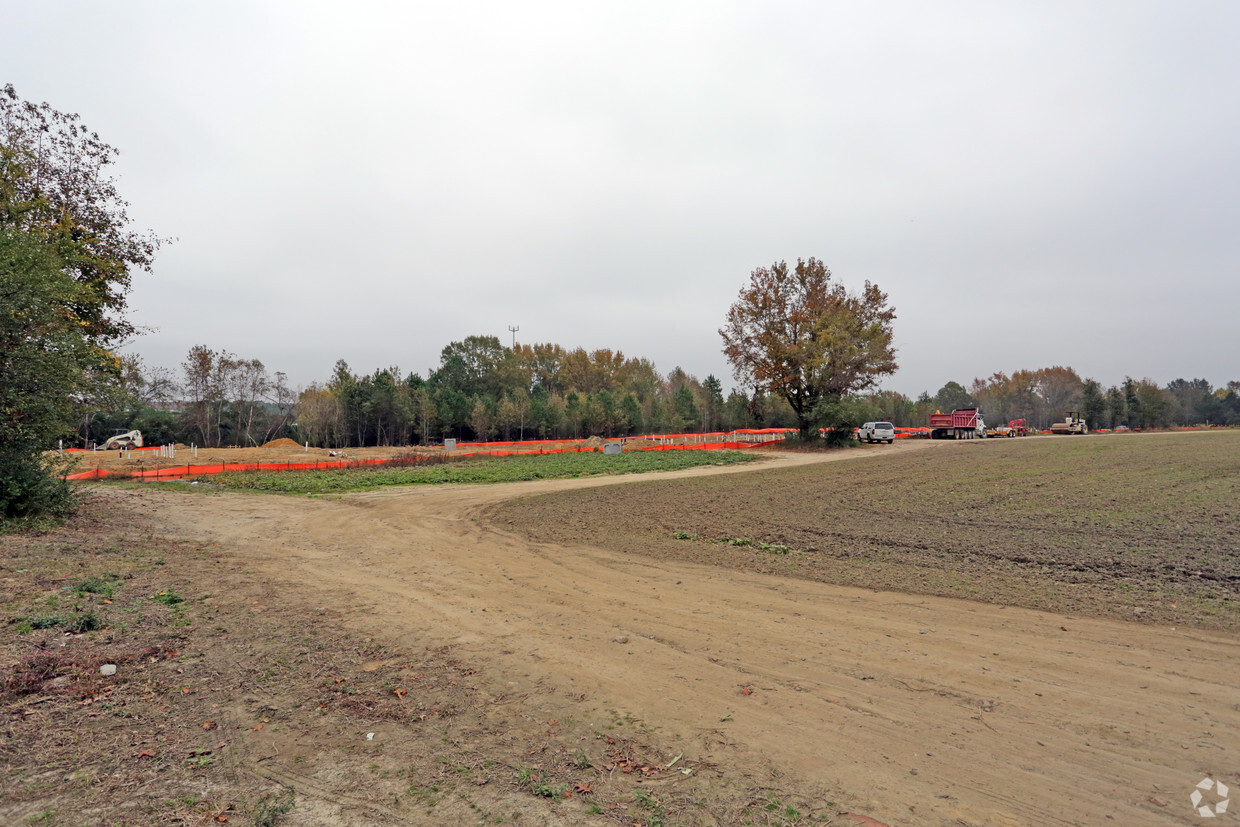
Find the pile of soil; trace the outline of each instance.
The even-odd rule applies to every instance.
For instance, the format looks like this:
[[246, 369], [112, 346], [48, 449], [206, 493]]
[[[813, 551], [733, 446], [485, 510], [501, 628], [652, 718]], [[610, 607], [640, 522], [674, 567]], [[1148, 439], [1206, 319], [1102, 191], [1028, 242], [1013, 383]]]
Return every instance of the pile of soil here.
[[286, 437], [273, 440], [260, 446], [265, 449], [272, 448], [303, 448], [303, 446], [295, 441]]
[[582, 441], [580, 448], [588, 448], [590, 449], [602, 447], [607, 441], [598, 436], [592, 436]]

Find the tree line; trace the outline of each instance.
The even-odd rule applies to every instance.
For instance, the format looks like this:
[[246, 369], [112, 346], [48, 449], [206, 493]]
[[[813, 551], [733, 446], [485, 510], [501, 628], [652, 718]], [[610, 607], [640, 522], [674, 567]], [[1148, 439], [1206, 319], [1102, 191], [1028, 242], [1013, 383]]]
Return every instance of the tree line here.
[[997, 372], [984, 379], [974, 379], [969, 388], [950, 380], [932, 396], [926, 391], [914, 399], [893, 391], [875, 393], [868, 398], [878, 415], [900, 426], [925, 425], [930, 412], [979, 407], [990, 425], [1004, 424], [1013, 419], [1025, 419], [1029, 425], [1043, 430], [1072, 410], [1079, 411], [1091, 429], [1133, 428], [1137, 429], [1203, 425], [1240, 426], [1240, 381], [1231, 381], [1217, 388], [1205, 379], [1175, 379], [1162, 387], [1148, 378], [1138, 379], [1129, 378], [1108, 388], [1093, 379], [1083, 379], [1070, 367], [1057, 366], [1035, 370], [1019, 370], [1009, 374]]
[[[100, 443], [117, 430], [140, 429], [150, 445], [177, 442], [209, 447], [256, 446], [283, 436], [321, 448], [436, 444], [448, 437], [473, 441], [550, 439], [725, 431], [754, 427], [799, 427], [799, 417], [786, 400], [776, 394], [725, 392], [713, 374], [701, 381], [677, 367], [663, 376], [649, 360], [606, 349], [589, 352], [550, 344], [503, 346], [497, 337], [480, 335], [449, 344], [441, 352], [440, 365], [423, 376], [394, 366], [359, 375], [340, 359], [327, 380], [294, 392], [284, 372], [269, 373], [261, 361], [199, 346], [191, 348], [179, 372], [145, 366], [139, 356], [123, 359], [120, 404], [109, 409], [86, 408], [78, 431], [83, 444]], [[1106, 388], [1065, 366], [976, 378], [968, 388], [952, 380], [936, 392], [910, 397], [896, 391], [877, 391], [845, 397], [856, 419], [888, 419], [899, 427], [924, 426], [933, 411], [980, 406], [992, 426], [1020, 418], [1037, 428], [1046, 428], [1070, 410], [1079, 410], [1092, 428], [1151, 428], [1205, 424], [1240, 425], [1240, 381], [1216, 389], [1205, 379], [1177, 379], [1162, 387], [1145, 378]]]
[[139, 429], [149, 444], [176, 442], [206, 446], [255, 446], [282, 437], [325, 448], [430, 444], [449, 438], [478, 441], [581, 438], [594, 435], [609, 437], [656, 433], [729, 431], [749, 427], [795, 427], [796, 415], [780, 396], [757, 393], [746, 395], [734, 389], [725, 397], [722, 383], [712, 374], [701, 381], [677, 366], [664, 376], [648, 359], [627, 357], [620, 351], [572, 349], [549, 343], [504, 347], [496, 336], [476, 335], [449, 344], [441, 350], [439, 365], [423, 375], [393, 366], [365, 374], [355, 373], [344, 360], [337, 361], [329, 378], [294, 393], [282, 371], [271, 374], [261, 362], [199, 345], [190, 350], [179, 371], [145, 365], [140, 357], [129, 357], [122, 362], [120, 404], [106, 410], [87, 408], [80, 421], [79, 436], [83, 444], [100, 443], [117, 430]]

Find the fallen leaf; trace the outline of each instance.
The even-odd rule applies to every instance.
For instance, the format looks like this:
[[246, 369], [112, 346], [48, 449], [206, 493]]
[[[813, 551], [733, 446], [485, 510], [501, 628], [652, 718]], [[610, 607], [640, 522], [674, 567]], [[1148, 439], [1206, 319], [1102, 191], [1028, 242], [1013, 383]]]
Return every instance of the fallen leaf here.
[[151, 758], [156, 757], [156, 751], [147, 749], [149, 750], [144, 750], [138, 753], [133, 757], [140, 758], [147, 757]]
[[592, 793], [592, 787], [589, 783], [581, 782], [576, 783], [574, 788], [579, 794], [588, 795]]
[[260, 723], [253, 727], [253, 731], [258, 731], [262, 729], [264, 724]]
[[744, 695], [748, 696], [753, 694], [753, 690], [749, 687], [745, 686], [747, 687], [742, 687], [741, 692]]

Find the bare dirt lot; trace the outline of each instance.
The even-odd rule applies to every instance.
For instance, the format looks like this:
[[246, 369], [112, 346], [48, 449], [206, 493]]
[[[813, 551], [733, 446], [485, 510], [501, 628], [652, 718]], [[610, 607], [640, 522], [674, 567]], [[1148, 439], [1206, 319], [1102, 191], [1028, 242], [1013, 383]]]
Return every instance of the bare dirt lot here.
[[227, 463], [261, 463], [268, 464], [390, 459], [415, 453], [441, 453], [439, 447], [395, 447], [391, 446], [341, 449], [318, 448], [298, 446], [290, 440], [280, 440], [280, 444], [264, 447], [238, 448], [199, 448], [195, 451], [188, 446], [178, 445], [172, 457], [160, 456], [157, 451], [148, 449], [128, 451], [67, 451], [67, 456], [74, 462], [68, 473], [75, 473], [92, 470], [132, 472], [188, 465], [215, 465]]
[[1073, 438], [1055, 437], [926, 445], [875, 446], [852, 452], [867, 461], [649, 484], [507, 501], [494, 509], [492, 517], [543, 541], [591, 544], [626, 553], [716, 564], [730, 568], [808, 578], [831, 583], [964, 598], [1041, 609], [1197, 625], [1240, 631], [1240, 431]]
[[[97, 611], [109, 628], [66, 635], [61, 628], [13, 634], [19, 615], [28, 626], [36, 612], [27, 598], [7, 603], [5, 730], [0, 746], [0, 816], [51, 823], [275, 823], [850, 824], [855, 812], [892, 824], [1148, 824], [1197, 822], [1188, 795], [1207, 774], [1240, 787], [1239, 637], [1224, 629], [1110, 619], [819, 582], [802, 570], [810, 542], [793, 535], [761, 539], [761, 515], [796, 503], [779, 476], [844, 468], [851, 477], [968, 449], [974, 463], [1005, 443], [905, 443], [874, 450], [776, 457], [770, 473], [742, 467], [675, 472], [684, 485], [762, 480], [746, 522], [707, 522], [683, 501], [667, 502], [656, 526], [639, 507], [650, 477], [388, 490], [320, 499], [241, 494], [201, 495], [173, 488], [100, 489], [93, 513], [121, 515], [41, 540], [5, 540], [3, 581], [50, 613]], [[519, 508], [555, 509], [554, 500], [500, 509], [512, 497], [559, 491], [608, 507], [579, 515], [570, 535], [537, 515], [534, 528], [517, 526]], [[708, 556], [717, 546], [753, 556], [756, 547], [703, 542], [710, 533], [789, 547], [745, 560]], [[95, 570], [117, 574], [115, 595], [78, 588]], [[120, 663], [116, 684], [94, 676], [103, 656]], [[633, 535], [645, 532], [656, 552], [634, 553]], [[590, 533], [595, 525], [613, 526], [614, 544]], [[1150, 523], [1154, 543], [1175, 538]], [[654, 536], [680, 530], [698, 541]]]
[[[71, 462], [69, 474], [95, 470], [132, 473], [176, 466], [208, 466], [228, 463], [295, 464], [311, 462], [326, 462], [385, 460], [413, 455], [440, 455], [446, 453], [441, 446], [379, 446], [337, 449], [303, 446], [285, 437], [262, 446], [246, 447], [193, 448], [178, 444], [172, 456], [163, 456], [155, 449], [129, 450], [68, 451], [64, 454]], [[589, 451], [601, 446], [607, 441], [598, 436], [580, 440], [570, 441], [564, 440], [543, 442], [523, 441], [518, 447], [505, 443], [486, 445], [463, 443], [451, 454], [458, 456], [481, 453], [519, 450], [525, 452], [562, 451], [575, 446]], [[661, 444], [681, 445], [718, 440], [718, 436], [676, 435], [651, 439], [625, 439], [626, 450], [636, 450]]]

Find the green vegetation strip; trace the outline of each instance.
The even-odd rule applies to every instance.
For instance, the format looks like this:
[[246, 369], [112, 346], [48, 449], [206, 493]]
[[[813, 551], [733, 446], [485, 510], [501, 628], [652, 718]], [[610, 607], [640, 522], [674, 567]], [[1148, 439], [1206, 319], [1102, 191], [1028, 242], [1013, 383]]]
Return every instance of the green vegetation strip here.
[[267, 472], [230, 472], [213, 476], [210, 480], [213, 484], [232, 489], [272, 491], [287, 493], [329, 493], [364, 490], [393, 485], [460, 484], [483, 484], [670, 471], [702, 466], [729, 465], [754, 460], [754, 456], [738, 451], [685, 450], [629, 452], [618, 455], [605, 455], [599, 452], [478, 458], [434, 464], [399, 466], [382, 466], [314, 471]]

